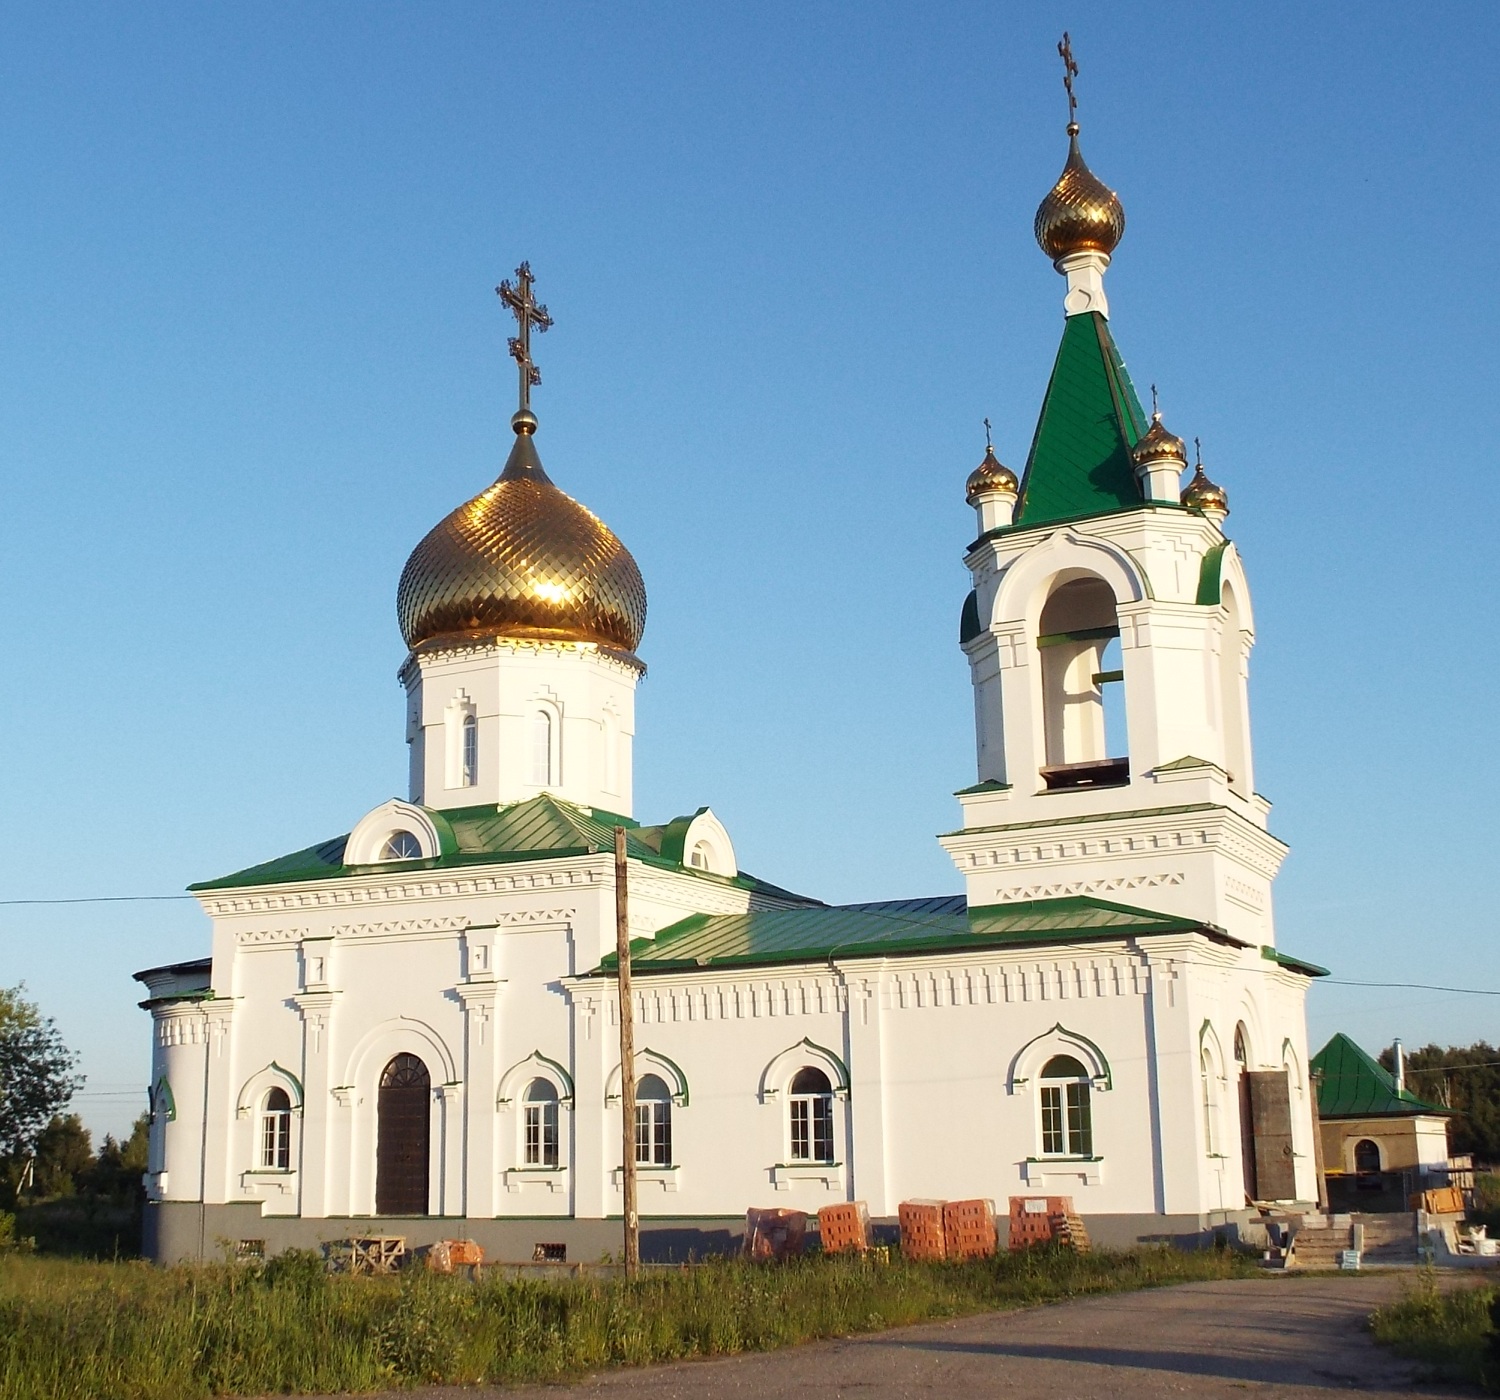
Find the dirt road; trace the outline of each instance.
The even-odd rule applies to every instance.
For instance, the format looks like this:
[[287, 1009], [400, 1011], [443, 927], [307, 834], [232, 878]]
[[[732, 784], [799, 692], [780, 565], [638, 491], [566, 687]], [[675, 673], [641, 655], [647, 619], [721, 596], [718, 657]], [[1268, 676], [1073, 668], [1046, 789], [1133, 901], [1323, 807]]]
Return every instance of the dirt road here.
[[[466, 1390], [466, 1399], [593, 1397], [604, 1400], [800, 1400], [815, 1397], [895, 1400], [899, 1397], [1002, 1397], [1006, 1400], [1141, 1399], [1148, 1397], [1316, 1397], [1353, 1389], [1371, 1397], [1456, 1392], [1419, 1382], [1419, 1370], [1373, 1345], [1363, 1325], [1370, 1310], [1399, 1291], [1399, 1276], [1374, 1274], [1356, 1277], [1286, 1277], [1207, 1283], [1088, 1299], [1018, 1312], [987, 1315], [770, 1353], [605, 1373], [572, 1385], [518, 1390]], [[451, 1400], [460, 1392], [435, 1390], [407, 1394]]]

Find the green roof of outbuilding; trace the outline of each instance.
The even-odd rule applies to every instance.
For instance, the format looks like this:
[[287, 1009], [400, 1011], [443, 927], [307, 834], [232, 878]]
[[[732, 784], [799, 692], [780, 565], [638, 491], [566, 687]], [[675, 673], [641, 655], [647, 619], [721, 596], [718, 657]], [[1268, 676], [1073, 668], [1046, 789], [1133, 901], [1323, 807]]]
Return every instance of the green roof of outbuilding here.
[[[953, 952], [1021, 944], [1057, 944], [1196, 931], [1215, 932], [1199, 922], [1081, 896], [965, 909], [962, 896], [826, 908], [762, 911], [733, 915], [693, 915], [659, 932], [655, 938], [631, 941], [632, 970], [641, 974], [699, 968], [818, 962], [834, 958], [878, 957]], [[610, 954], [597, 971], [612, 971], [616, 959]]]
[[1334, 1118], [1447, 1114], [1447, 1110], [1420, 1099], [1408, 1090], [1398, 1090], [1393, 1076], [1346, 1035], [1338, 1033], [1311, 1060], [1311, 1069], [1319, 1075], [1318, 1104], [1320, 1118]]
[[1146, 417], [1103, 315], [1091, 312], [1068, 317], [1022, 480], [1014, 524], [1015, 529], [1139, 507], [1144, 501], [1135, 477], [1132, 449], [1146, 430]]
[[[692, 818], [678, 818], [664, 826], [642, 827], [629, 818], [568, 803], [547, 793], [523, 802], [443, 810], [423, 808], [439, 830], [443, 853], [430, 859], [351, 866], [344, 863], [347, 834], [221, 878], [191, 885], [192, 891], [212, 891], [365, 875], [378, 871], [419, 872], [613, 852], [615, 826], [626, 826], [627, 857], [641, 862], [687, 871], [697, 877], [722, 882], [725, 878], [682, 864], [681, 833]], [[727, 883], [792, 899], [803, 898], [741, 872]]]

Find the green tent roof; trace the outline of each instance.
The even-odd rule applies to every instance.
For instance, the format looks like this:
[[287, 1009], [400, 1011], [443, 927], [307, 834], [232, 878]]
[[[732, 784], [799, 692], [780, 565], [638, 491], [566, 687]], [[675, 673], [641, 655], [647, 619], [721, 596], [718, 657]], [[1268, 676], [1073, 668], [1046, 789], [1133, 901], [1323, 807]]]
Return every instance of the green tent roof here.
[[1446, 1114], [1448, 1110], [1425, 1102], [1407, 1090], [1397, 1090], [1393, 1076], [1346, 1035], [1338, 1033], [1311, 1060], [1311, 1069], [1320, 1076], [1317, 1101], [1321, 1118], [1364, 1117], [1429, 1114]]
[[[520, 803], [442, 810], [424, 808], [440, 833], [442, 851], [437, 857], [403, 862], [382, 862], [378, 865], [345, 865], [346, 834], [221, 878], [192, 885], [189, 889], [198, 892], [330, 879], [389, 869], [415, 872], [613, 852], [615, 826], [627, 827], [627, 856], [641, 862], [683, 870], [704, 879], [722, 882], [723, 878], [683, 864], [681, 833], [692, 819], [684, 816], [660, 827], [643, 827], [617, 814], [581, 807], [546, 794]], [[728, 883], [810, 904], [818, 904], [742, 873]]]
[[1018, 528], [1139, 507], [1144, 501], [1135, 477], [1131, 450], [1146, 430], [1146, 418], [1104, 317], [1095, 312], [1068, 316], [1023, 477], [1015, 519]]
[[[1085, 897], [1072, 897], [966, 909], [962, 896], [823, 908], [763, 911], [734, 915], [692, 915], [658, 933], [655, 938], [631, 942], [632, 970], [639, 974], [697, 968], [819, 962], [831, 959], [962, 951], [1019, 944], [1055, 944], [1206, 930], [1200, 922]], [[616, 959], [610, 954], [597, 971], [613, 971]]]

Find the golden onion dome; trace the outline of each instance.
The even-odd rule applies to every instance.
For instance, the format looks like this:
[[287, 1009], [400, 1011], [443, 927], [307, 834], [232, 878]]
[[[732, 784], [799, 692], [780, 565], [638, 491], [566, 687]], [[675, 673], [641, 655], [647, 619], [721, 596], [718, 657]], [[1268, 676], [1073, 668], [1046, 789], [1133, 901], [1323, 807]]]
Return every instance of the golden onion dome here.
[[1082, 158], [1078, 142], [1078, 124], [1070, 123], [1067, 129], [1070, 140], [1069, 154], [1059, 179], [1038, 208], [1034, 226], [1036, 238], [1041, 248], [1054, 262], [1072, 253], [1089, 250], [1111, 255], [1124, 233], [1125, 217], [1119, 197], [1092, 174]]
[[427, 642], [502, 637], [592, 643], [633, 654], [646, 624], [647, 598], [640, 571], [629, 551], [602, 521], [555, 486], [544, 471], [533, 442], [537, 420], [525, 409], [513, 417], [517, 439], [499, 479], [433, 528], [410, 555], [398, 584], [397, 615], [407, 647], [415, 649]]
[[1228, 514], [1227, 492], [1207, 477], [1200, 460], [1196, 467], [1195, 473], [1182, 493], [1181, 500], [1183, 505], [1195, 510]]
[[1017, 493], [1019, 488], [1018, 479], [1012, 471], [997, 460], [992, 447], [987, 446], [985, 457], [979, 465], [969, 476], [966, 483], [966, 502], [973, 507], [980, 496], [990, 493]]
[[1151, 426], [1138, 442], [1133, 450], [1134, 461], [1139, 465], [1154, 461], [1175, 460], [1185, 469], [1187, 460], [1184, 441], [1165, 428], [1160, 413], [1153, 413]]

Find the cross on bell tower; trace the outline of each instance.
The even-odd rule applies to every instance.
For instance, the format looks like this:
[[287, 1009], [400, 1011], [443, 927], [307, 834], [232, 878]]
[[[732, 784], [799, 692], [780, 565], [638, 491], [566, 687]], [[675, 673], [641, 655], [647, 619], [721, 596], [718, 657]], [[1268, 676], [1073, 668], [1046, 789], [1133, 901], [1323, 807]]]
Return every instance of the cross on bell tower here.
[[496, 292], [518, 322], [519, 334], [508, 339], [509, 353], [517, 361], [519, 374], [519, 392], [518, 415], [530, 415], [530, 389], [541, 382], [540, 370], [531, 358], [531, 331], [534, 326], [538, 333], [545, 333], [554, 323], [545, 304], [538, 303], [533, 295], [534, 278], [528, 262], [523, 261], [516, 270], [514, 284], [506, 278], [497, 286]]

